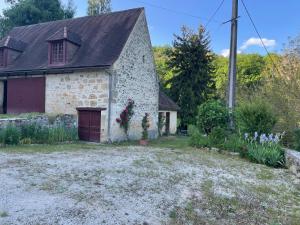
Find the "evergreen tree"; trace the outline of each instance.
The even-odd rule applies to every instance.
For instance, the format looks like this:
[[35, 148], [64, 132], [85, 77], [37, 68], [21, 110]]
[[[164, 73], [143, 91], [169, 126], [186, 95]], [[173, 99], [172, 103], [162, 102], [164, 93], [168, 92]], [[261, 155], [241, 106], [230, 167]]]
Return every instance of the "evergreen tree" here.
[[175, 36], [175, 40], [173, 44], [173, 49], [169, 53], [170, 58], [168, 64], [172, 69], [175, 76], [168, 81], [171, 84], [170, 89], [170, 94], [180, 107], [181, 109], [179, 114], [181, 119], [181, 126], [185, 127], [190, 124], [195, 124], [196, 121], [197, 107], [211, 97], [215, 89], [214, 81], [212, 75], [214, 71], [213, 62], [214, 57], [209, 45], [210, 45], [210, 40], [207, 33], [202, 26], [201, 26], [197, 34], [185, 27], [182, 28], [182, 36]]
[[111, 12], [111, 0], [88, 0], [88, 15], [91, 16], [98, 15], [106, 13]]
[[13, 27], [18, 26], [29, 25], [44, 22], [52, 21], [70, 18], [74, 18], [73, 17], [75, 13], [75, 9], [71, 0], [68, 4], [69, 5], [65, 6], [58, 0], [25, 0], [17, 1], [7, 0], [7, 2], [11, 4], [10, 8], [3, 10], [3, 16], [0, 17], [0, 24], [1, 26], [0, 31], [0, 35], [3, 36]]

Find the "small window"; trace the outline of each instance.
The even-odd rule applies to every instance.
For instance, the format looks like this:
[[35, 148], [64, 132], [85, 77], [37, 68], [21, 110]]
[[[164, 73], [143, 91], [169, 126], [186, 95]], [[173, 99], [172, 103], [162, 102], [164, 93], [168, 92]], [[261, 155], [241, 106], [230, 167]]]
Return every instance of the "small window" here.
[[53, 42], [49, 45], [51, 45], [50, 54], [50, 64], [61, 64], [65, 63], [64, 45], [64, 41], [55, 41], [57, 42]]
[[4, 67], [5, 65], [5, 58], [4, 49], [0, 49], [0, 67]]

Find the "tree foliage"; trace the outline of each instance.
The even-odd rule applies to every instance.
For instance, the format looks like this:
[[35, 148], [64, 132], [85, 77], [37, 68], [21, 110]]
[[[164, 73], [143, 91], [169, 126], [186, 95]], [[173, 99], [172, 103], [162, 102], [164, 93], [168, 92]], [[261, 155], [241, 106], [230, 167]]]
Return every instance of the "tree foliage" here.
[[209, 47], [210, 40], [206, 32], [202, 26], [196, 33], [183, 26], [181, 36], [176, 35], [172, 50], [168, 54], [169, 59], [168, 64], [169, 69], [172, 69], [174, 76], [166, 83], [170, 84], [170, 95], [177, 103], [181, 109], [180, 111], [181, 125], [186, 127], [189, 124], [196, 124], [197, 107], [211, 97], [214, 90], [214, 83], [212, 75], [214, 69], [212, 64], [213, 60], [213, 55]]
[[88, 0], [88, 8], [87, 12], [89, 16], [93, 16], [102, 14], [106, 13], [111, 12], [111, 0]]
[[168, 80], [172, 79], [174, 75], [173, 70], [172, 68], [169, 68], [168, 63], [169, 59], [168, 52], [169, 52], [173, 49], [169, 46], [162, 46], [158, 47], [153, 47], [153, 51], [156, 65], [156, 70], [160, 80], [161, 86], [163, 88], [169, 89], [170, 87], [170, 83], [167, 83]]
[[[238, 92], [241, 96], [246, 92], [251, 92], [261, 85], [261, 82], [263, 78], [263, 72], [266, 67], [266, 62], [267, 58], [263, 56], [256, 54], [239, 54], [237, 58], [237, 86]], [[214, 61], [214, 65], [216, 69], [214, 75], [215, 80], [216, 82], [216, 86], [218, 94], [221, 98], [225, 98], [227, 89], [228, 81], [228, 69], [229, 59], [225, 57], [221, 56], [216, 56]]]
[[271, 104], [278, 115], [279, 119], [276, 129], [278, 131], [288, 131], [292, 132], [296, 128], [300, 126], [300, 101], [299, 103], [300, 95], [300, 35], [290, 41], [284, 50], [280, 58], [273, 57], [273, 62], [274, 60], [277, 68], [271, 67], [266, 71], [268, 72], [264, 81], [264, 84], [260, 92], [256, 93], [259, 97], [263, 98]]
[[62, 5], [61, 0], [25, 0], [15, 1], [7, 0], [12, 5], [7, 9], [3, 10], [3, 16], [0, 17], [0, 22], [1, 26], [0, 30], [0, 34], [2, 37], [13, 27], [17, 26], [21, 26], [35, 24], [45, 22], [58, 20], [62, 19], [73, 18], [75, 12], [75, 8], [72, 1], [69, 1], [67, 6]]

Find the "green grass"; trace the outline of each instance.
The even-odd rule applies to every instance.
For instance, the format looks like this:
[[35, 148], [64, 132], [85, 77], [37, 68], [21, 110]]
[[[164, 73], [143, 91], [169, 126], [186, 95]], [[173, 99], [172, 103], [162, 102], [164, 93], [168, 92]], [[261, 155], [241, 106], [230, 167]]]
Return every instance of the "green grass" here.
[[7, 217], [8, 217], [8, 213], [4, 211], [0, 211], [0, 218]]
[[[185, 136], [164, 136], [154, 140], [149, 140], [149, 142], [148, 146], [158, 148], [168, 148], [181, 149], [185, 149], [190, 148], [189, 143], [189, 138]], [[139, 141], [123, 141], [125, 142], [114, 143], [107, 146], [126, 146], [137, 146], [139, 145]]]
[[150, 141], [148, 146], [162, 148], [166, 148], [183, 149], [190, 148], [189, 143], [189, 138], [185, 136], [165, 136], [167, 137], [162, 137], [158, 139]]
[[12, 146], [0, 147], [0, 152], [11, 153], [48, 153], [57, 152], [70, 151], [89, 150], [93, 150], [101, 148], [102, 148], [106, 145], [94, 144], [81, 142], [77, 142], [75, 143], [56, 144], [54, 145], [43, 145], [39, 144], [33, 145], [24, 145]]
[[[100, 148], [109, 147], [118, 147], [135, 146], [139, 146], [139, 141], [130, 141], [110, 144], [88, 143], [78, 141], [78, 142], [69, 143], [55, 144], [47, 145], [49, 144], [36, 144], [30, 145], [4, 146], [0, 147], [0, 152], [15, 153], [48, 153], [55, 152], [70, 151], [74, 151], [87, 149], [95, 150]], [[149, 147], [161, 148], [184, 149], [190, 149], [189, 144], [189, 137], [167, 136], [169, 137], [162, 137], [155, 140], [149, 140]]]

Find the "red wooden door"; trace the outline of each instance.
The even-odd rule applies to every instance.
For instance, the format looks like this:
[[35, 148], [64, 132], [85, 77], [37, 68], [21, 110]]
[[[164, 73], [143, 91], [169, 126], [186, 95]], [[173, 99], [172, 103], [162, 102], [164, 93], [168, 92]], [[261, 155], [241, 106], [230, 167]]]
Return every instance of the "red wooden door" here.
[[7, 79], [7, 113], [15, 114], [24, 113], [36, 112], [45, 113], [45, 77], [39, 77], [37, 78], [25, 78]]
[[101, 128], [101, 112], [97, 111], [81, 110], [77, 113], [79, 113], [78, 124], [78, 132], [80, 140], [86, 141], [99, 142], [100, 142]]

